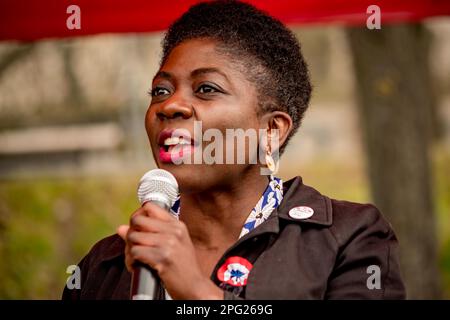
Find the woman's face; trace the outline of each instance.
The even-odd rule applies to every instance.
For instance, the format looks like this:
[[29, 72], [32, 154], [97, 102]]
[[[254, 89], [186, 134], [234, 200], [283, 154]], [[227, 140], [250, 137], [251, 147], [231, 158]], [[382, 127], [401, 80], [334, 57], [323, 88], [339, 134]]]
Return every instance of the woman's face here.
[[[201, 164], [198, 164], [199, 156], [195, 160], [193, 154], [201, 146], [204, 151], [210, 141], [199, 141], [198, 129], [194, 137], [194, 122], [197, 121], [197, 130], [201, 122], [202, 134], [209, 129], [215, 129], [222, 134], [224, 145], [222, 149], [224, 163], [226, 162], [226, 129], [254, 129], [257, 134], [261, 124], [257, 112], [258, 104], [256, 87], [247, 80], [241, 64], [216, 51], [216, 42], [210, 39], [192, 39], [184, 42], [174, 48], [154, 78], [152, 85], [152, 100], [146, 115], [146, 128], [154, 158], [159, 168], [170, 171], [177, 179], [181, 192], [200, 192], [207, 189], [224, 187], [235, 183], [246, 172], [253, 170], [259, 172], [257, 165], [248, 163], [248, 154], [244, 164], [205, 164], [205, 160], [201, 152]], [[185, 129], [193, 140], [189, 141], [186, 136], [182, 141], [170, 138], [175, 129]], [[175, 164], [173, 160], [182, 155], [191, 159], [191, 164]], [[234, 153], [243, 151], [235, 142]], [[258, 150], [251, 150], [255, 154]]]

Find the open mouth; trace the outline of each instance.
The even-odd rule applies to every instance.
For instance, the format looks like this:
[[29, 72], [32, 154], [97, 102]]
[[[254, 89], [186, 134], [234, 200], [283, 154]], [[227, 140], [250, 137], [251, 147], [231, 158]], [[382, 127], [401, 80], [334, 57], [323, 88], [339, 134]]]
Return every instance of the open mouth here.
[[184, 135], [179, 132], [176, 132], [176, 130], [163, 130], [160, 134], [158, 139], [159, 151], [159, 157], [162, 162], [167, 163], [173, 163], [180, 164], [178, 163], [184, 156], [192, 154], [194, 147], [194, 140], [188, 135]]
[[178, 146], [191, 145], [193, 145], [193, 143], [186, 138], [182, 137], [170, 137], [165, 139], [164, 139], [162, 147], [164, 148], [165, 152], [170, 152], [175, 148]]

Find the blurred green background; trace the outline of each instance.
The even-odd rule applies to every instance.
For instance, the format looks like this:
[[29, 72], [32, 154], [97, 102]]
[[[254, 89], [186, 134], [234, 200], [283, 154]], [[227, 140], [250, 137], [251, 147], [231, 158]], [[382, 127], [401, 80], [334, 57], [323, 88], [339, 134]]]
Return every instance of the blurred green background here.
[[[127, 222], [129, 216], [137, 208], [136, 189], [138, 180], [146, 170], [154, 168], [143, 125], [143, 119], [149, 99], [146, 93], [158, 65], [160, 34], [118, 36], [102, 35], [70, 40], [44, 41], [34, 44], [0, 43], [0, 103], [0, 299], [59, 299], [68, 276], [65, 268], [78, 262], [98, 240], [115, 232], [117, 225]], [[330, 197], [359, 202], [371, 202], [366, 160], [355, 104], [355, 85], [348, 45], [340, 27], [310, 27], [296, 30], [311, 70], [315, 90], [313, 100], [302, 127], [287, 149], [280, 166], [280, 175], [284, 180], [300, 174], [305, 182]], [[443, 297], [450, 299], [450, 65], [450, 22], [438, 19], [426, 23], [434, 38], [430, 62], [433, 76], [438, 84], [439, 118], [443, 124], [443, 137], [432, 148], [432, 190], [437, 218], [436, 233], [438, 237], [439, 267], [442, 277]]]

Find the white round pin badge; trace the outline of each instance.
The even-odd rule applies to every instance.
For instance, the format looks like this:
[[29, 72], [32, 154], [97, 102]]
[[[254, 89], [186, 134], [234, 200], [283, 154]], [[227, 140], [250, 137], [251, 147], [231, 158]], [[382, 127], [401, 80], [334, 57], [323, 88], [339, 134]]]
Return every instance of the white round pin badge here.
[[311, 208], [307, 206], [298, 206], [300, 207], [295, 207], [289, 210], [289, 216], [295, 219], [305, 219], [309, 218], [314, 214], [314, 210]]

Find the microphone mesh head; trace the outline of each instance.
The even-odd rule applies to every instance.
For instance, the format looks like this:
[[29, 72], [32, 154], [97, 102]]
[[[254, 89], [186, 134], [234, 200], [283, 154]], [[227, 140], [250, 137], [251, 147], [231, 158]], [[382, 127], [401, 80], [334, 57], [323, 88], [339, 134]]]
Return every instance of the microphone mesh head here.
[[140, 180], [137, 192], [138, 198], [141, 205], [149, 201], [158, 201], [162, 203], [168, 207], [168, 208], [172, 207], [178, 196], [178, 185], [176, 180], [174, 176], [169, 172], [165, 170], [159, 169], [155, 169], [147, 172]]

